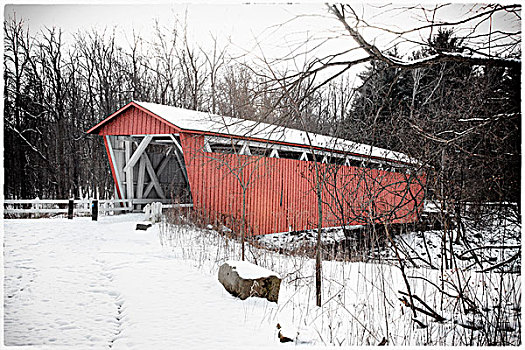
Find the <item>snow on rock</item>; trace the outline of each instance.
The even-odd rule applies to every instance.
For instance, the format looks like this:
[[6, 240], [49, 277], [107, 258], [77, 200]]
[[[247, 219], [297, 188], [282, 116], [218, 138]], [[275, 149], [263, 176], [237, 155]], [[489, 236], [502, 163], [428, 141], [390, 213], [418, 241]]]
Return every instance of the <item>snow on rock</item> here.
[[265, 298], [276, 303], [278, 299], [281, 280], [278, 274], [272, 271], [250, 263], [246, 261], [235, 261], [229, 260], [219, 267], [218, 278], [227, 291], [243, 300], [253, 296]]
[[280, 275], [275, 272], [257, 265], [251, 263], [247, 261], [239, 261], [229, 260], [224, 263], [233, 268], [238, 273], [241, 278], [248, 279], [254, 279], [265, 278], [269, 277], [274, 276], [280, 279]]

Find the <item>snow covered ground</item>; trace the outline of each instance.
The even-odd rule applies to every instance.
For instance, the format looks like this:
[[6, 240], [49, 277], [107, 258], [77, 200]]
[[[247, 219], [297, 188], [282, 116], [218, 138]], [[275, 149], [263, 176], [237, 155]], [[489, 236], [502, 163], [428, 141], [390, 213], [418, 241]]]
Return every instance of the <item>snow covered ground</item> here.
[[[298, 345], [305, 347], [376, 345], [386, 339], [389, 345], [471, 345], [492, 343], [502, 337], [507, 344], [520, 344], [519, 332], [521, 319], [521, 274], [484, 273], [458, 268], [440, 270], [426, 267], [406, 267], [412, 292], [439, 314], [443, 320], [418, 311], [416, 317], [402, 298], [407, 288], [399, 268], [391, 264], [335, 261], [323, 261], [323, 306], [315, 307], [314, 261], [304, 256], [288, 256], [248, 246], [246, 252], [249, 261], [276, 272], [283, 278], [278, 305], [256, 297], [242, 301], [229, 295], [216, 279], [219, 266], [228, 259], [238, 260], [240, 255], [239, 243], [228, 239], [212, 230], [183, 225], [156, 224], [147, 231], [135, 231], [135, 224], [145, 218], [142, 214], [103, 217], [96, 223], [87, 218], [57, 219], [5, 220], [4, 344], [9, 345], [68, 345], [72, 347], [155, 349], [177, 348], [234, 349], [288, 347]], [[277, 335], [278, 322], [284, 335], [293, 339], [294, 343], [280, 344]], [[470, 301], [483, 308], [466, 313], [462, 311]], [[502, 313], [509, 321], [501, 324]], [[417, 237], [408, 243], [417, 245]], [[417, 307], [427, 309], [416, 300]], [[458, 298], [458, 285], [463, 297]]]
[[135, 231], [135, 223], [144, 219], [142, 214], [111, 217], [103, 217], [96, 223], [87, 218], [61, 219], [5, 220], [4, 341], [5, 345], [68, 345], [74, 348], [82, 347], [126, 349], [211, 348], [225, 348], [232, 349], [262, 346], [274, 347], [277, 341], [275, 328], [261, 324], [261, 316], [273, 312], [278, 306], [261, 299], [239, 300], [229, 295], [218, 282], [216, 277], [197, 268], [190, 262], [179, 259], [170, 251], [161, 247], [158, 235], [158, 225], [147, 231]]

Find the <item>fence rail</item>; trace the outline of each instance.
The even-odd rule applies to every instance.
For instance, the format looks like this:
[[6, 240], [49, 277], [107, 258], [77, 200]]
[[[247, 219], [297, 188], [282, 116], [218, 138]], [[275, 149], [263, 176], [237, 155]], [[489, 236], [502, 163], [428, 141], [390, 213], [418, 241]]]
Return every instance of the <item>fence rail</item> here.
[[[17, 215], [30, 214], [37, 217], [41, 214], [70, 214], [74, 215], [83, 214], [91, 214], [94, 218], [100, 213], [106, 215], [113, 213], [124, 212], [131, 212], [135, 209], [137, 205], [142, 205], [157, 202], [163, 202], [163, 208], [188, 207], [193, 207], [193, 204], [173, 204], [168, 200], [146, 199], [125, 199], [103, 200], [89, 199], [74, 200], [62, 199], [58, 200], [54, 199], [37, 199], [8, 199], [4, 200], [4, 215], [14, 214]], [[18, 206], [31, 206], [28, 208], [15, 208]], [[93, 208], [97, 209], [97, 215], [94, 214]], [[94, 206], [95, 201], [97, 205]], [[64, 206], [63, 208], [58, 206]]]

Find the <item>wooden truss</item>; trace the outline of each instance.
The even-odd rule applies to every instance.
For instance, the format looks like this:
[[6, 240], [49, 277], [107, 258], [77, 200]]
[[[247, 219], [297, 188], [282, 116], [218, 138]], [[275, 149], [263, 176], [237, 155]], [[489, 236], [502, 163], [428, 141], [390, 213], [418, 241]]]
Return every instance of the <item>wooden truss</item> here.
[[[117, 193], [122, 199], [139, 199], [148, 198], [151, 192], [155, 191], [155, 198], [166, 200], [166, 196], [159, 180], [160, 176], [169, 163], [170, 159], [175, 158], [182, 172], [185, 182], [189, 188], [189, 183], [184, 161], [182, 148], [175, 135], [138, 135], [136, 136], [105, 136], [108, 153], [110, 160]], [[148, 145], [155, 142], [157, 138], [162, 138], [162, 144], [169, 147], [163, 158], [155, 169], [147, 151]], [[136, 174], [138, 179], [133, 179]], [[139, 171], [135, 171], [137, 166]]]

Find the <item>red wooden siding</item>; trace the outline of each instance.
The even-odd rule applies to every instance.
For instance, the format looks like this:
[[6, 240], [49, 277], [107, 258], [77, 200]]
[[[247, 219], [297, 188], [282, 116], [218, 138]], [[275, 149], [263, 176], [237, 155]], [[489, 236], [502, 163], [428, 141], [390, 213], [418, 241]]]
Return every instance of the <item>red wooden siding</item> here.
[[178, 133], [177, 129], [146, 112], [133, 105], [124, 110], [116, 117], [109, 120], [101, 126], [98, 132], [99, 135], [129, 135], [152, 134], [167, 134]]
[[[212, 220], [223, 221], [233, 225], [239, 225], [242, 215], [242, 183], [247, 184], [246, 197], [246, 221], [250, 232], [254, 234], [263, 234], [316, 228], [318, 218], [317, 201], [314, 189], [315, 181], [314, 163], [291, 159], [281, 159], [230, 154], [210, 153], [203, 152], [204, 136], [181, 133], [181, 140], [195, 209]], [[363, 224], [373, 215], [378, 221], [387, 220], [394, 223], [411, 222], [415, 221], [423, 200], [423, 178], [418, 182], [407, 174], [345, 166], [336, 167], [320, 163], [320, 170], [327, 180], [323, 190], [323, 227], [339, 226], [343, 224]], [[344, 223], [337, 219], [342, 216], [346, 218]], [[380, 216], [388, 213], [388, 217]]]

